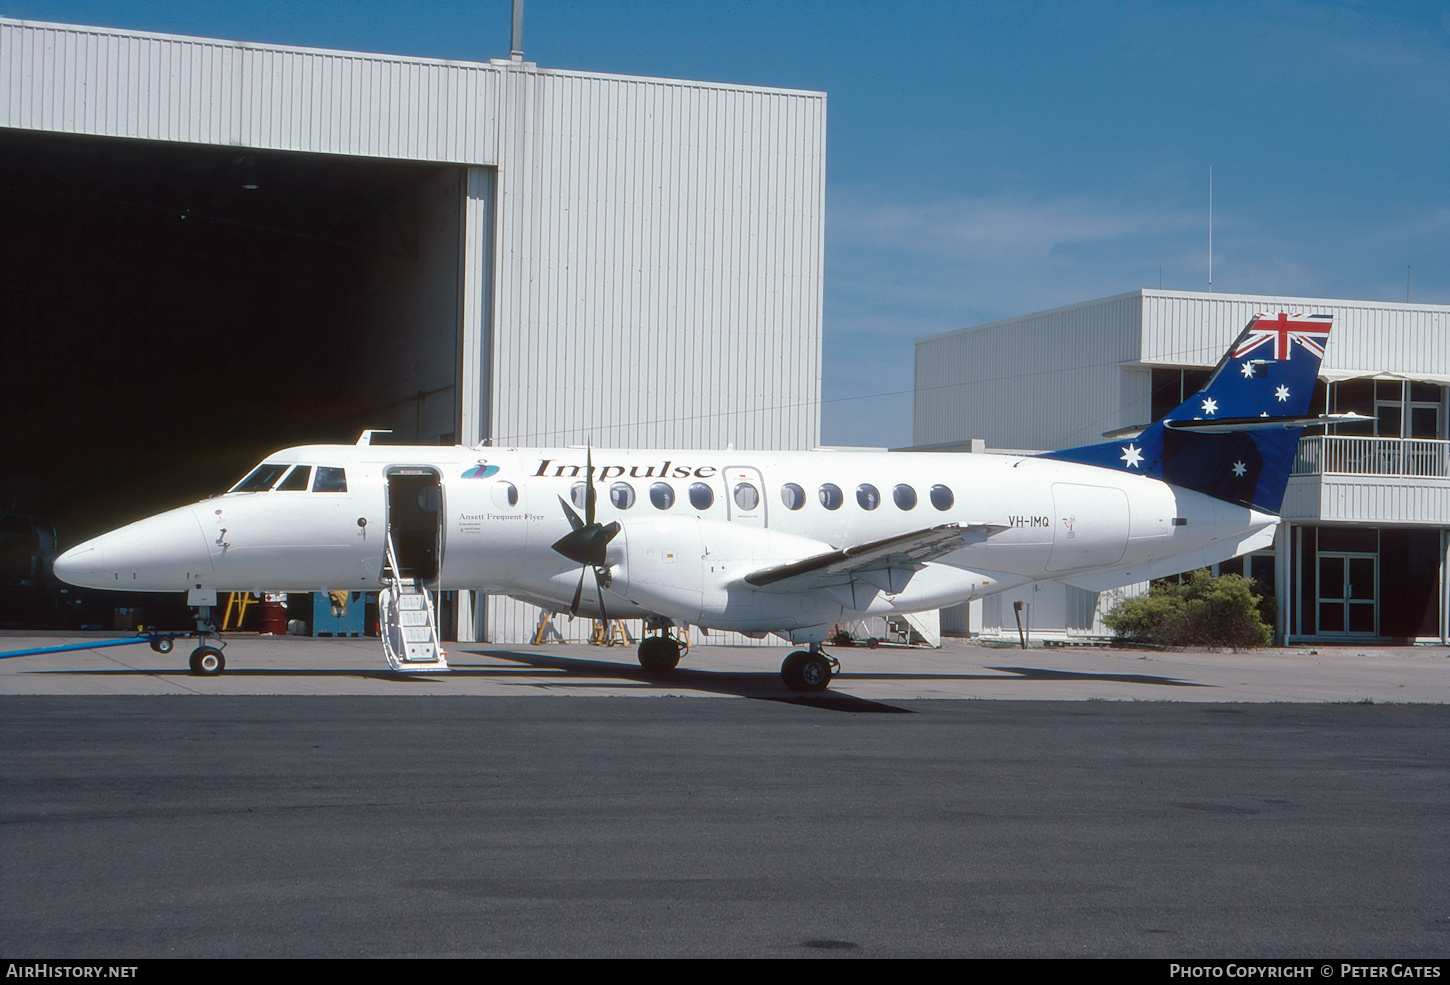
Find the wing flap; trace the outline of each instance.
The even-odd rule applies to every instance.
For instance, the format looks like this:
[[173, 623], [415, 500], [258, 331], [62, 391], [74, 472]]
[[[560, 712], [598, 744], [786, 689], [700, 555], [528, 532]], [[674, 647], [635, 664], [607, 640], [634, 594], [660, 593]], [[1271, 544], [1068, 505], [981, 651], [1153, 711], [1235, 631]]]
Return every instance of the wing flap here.
[[954, 523], [936, 526], [889, 538], [826, 552], [795, 561], [759, 569], [746, 575], [742, 581], [754, 588], [778, 587], [783, 583], [807, 578], [819, 584], [856, 572], [896, 567], [915, 568], [973, 542], [978, 542], [1009, 527], [1002, 524], [977, 523], [959, 524]]

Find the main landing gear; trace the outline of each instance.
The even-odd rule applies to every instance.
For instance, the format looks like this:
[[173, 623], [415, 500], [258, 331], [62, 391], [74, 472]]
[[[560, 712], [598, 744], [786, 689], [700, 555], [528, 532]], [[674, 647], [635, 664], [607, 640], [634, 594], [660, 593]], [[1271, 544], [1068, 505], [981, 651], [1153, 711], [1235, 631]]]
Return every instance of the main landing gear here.
[[818, 692], [827, 689], [833, 675], [840, 671], [839, 661], [823, 652], [819, 643], [812, 643], [808, 651], [796, 651], [788, 655], [782, 665], [781, 675], [786, 686], [792, 690], [806, 692]]
[[646, 637], [640, 643], [638, 649], [638, 659], [645, 671], [654, 674], [666, 673], [676, 668], [680, 660], [688, 650], [688, 643], [682, 639], [666, 634]]

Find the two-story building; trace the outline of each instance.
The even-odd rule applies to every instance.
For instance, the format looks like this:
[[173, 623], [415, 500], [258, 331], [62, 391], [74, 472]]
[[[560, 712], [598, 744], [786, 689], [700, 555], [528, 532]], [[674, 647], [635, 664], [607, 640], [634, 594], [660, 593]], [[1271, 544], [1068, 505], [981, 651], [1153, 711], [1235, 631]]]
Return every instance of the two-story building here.
[[[1250, 318], [1259, 311], [1331, 314], [1335, 320], [1313, 405], [1327, 412], [1355, 411], [1369, 419], [1365, 423], [1310, 429], [1302, 440], [1281, 512], [1284, 519], [1272, 550], [1223, 563], [1218, 570], [1250, 574], [1277, 601], [1277, 637], [1290, 642], [1367, 640], [1450, 641], [1450, 592], [1446, 564], [1450, 538], [1450, 407], [1450, 306], [1144, 290], [950, 332], [917, 341], [914, 445], [918, 450], [1057, 449], [1101, 441], [1103, 432], [1155, 420], [1197, 390]], [[943, 629], [1016, 634], [1012, 600], [1026, 600], [1032, 632], [1043, 636], [1103, 633], [1100, 617], [1113, 599], [1051, 582], [943, 614]]]

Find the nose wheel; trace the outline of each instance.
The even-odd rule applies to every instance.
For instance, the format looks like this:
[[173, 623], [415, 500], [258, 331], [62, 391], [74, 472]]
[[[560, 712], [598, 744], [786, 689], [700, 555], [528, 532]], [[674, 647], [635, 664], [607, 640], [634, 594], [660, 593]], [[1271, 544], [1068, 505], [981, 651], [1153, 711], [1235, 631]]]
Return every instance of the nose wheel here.
[[833, 676], [840, 671], [839, 662], [822, 651], [818, 645], [813, 645], [811, 650], [794, 652], [787, 656], [782, 665], [781, 673], [783, 681], [790, 690], [804, 692], [817, 692], [826, 690]]
[[203, 645], [198, 647], [191, 653], [189, 662], [191, 673], [196, 676], [216, 676], [221, 674], [225, 667], [225, 659], [221, 649], [208, 645]]

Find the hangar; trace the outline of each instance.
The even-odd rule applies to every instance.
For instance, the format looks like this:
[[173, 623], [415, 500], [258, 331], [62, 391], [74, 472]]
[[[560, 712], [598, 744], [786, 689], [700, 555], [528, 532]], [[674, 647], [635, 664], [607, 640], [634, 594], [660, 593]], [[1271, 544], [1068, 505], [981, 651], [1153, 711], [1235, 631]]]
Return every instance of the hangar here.
[[[362, 428], [391, 428], [399, 441], [449, 444], [808, 448], [819, 443], [824, 215], [824, 93], [542, 69], [518, 55], [481, 64], [301, 48], [0, 19], [0, 291], [6, 299], [6, 356], [0, 363], [8, 429], [0, 508], [45, 509], [69, 544], [115, 524], [222, 490], [271, 449], [302, 442], [354, 440]], [[511, 600], [459, 598], [458, 638], [514, 642], [532, 637], [538, 612]]]
[[[1292, 642], [1450, 642], [1450, 349], [1450, 306], [1332, 299], [1142, 290], [923, 338], [916, 343], [914, 443], [920, 450], [1059, 449], [1095, 443], [1108, 431], [1156, 420], [1206, 383], [1212, 369], [1255, 312], [1282, 310], [1333, 314], [1335, 322], [1311, 406], [1323, 413], [1356, 411], [1369, 421], [1306, 429], [1288, 484], [1273, 548], [1215, 566], [1223, 573], [1246, 574], [1276, 600], [1278, 640]], [[1114, 598], [1045, 581], [942, 613], [948, 630], [1017, 636], [1012, 602], [1022, 600], [1031, 628], [1041, 637], [1105, 634], [1099, 618]]]

